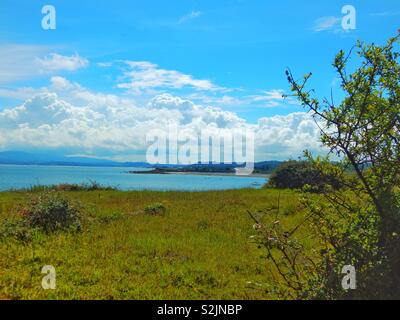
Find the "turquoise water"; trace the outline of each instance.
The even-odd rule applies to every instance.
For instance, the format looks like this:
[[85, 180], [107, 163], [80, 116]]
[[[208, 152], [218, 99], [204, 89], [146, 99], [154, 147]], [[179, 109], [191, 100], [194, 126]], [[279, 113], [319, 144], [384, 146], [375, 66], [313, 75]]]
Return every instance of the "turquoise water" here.
[[87, 167], [65, 166], [32, 166], [10, 165], [0, 165], [0, 191], [25, 188], [37, 185], [50, 185], [62, 183], [87, 183], [91, 181], [95, 181], [103, 185], [115, 187], [122, 190], [169, 190], [192, 191], [217, 190], [223, 190], [245, 188], [260, 188], [266, 181], [266, 179], [257, 177], [212, 176], [186, 175], [172, 175], [130, 174], [126, 172], [131, 170], [138, 171], [147, 169], [120, 167]]

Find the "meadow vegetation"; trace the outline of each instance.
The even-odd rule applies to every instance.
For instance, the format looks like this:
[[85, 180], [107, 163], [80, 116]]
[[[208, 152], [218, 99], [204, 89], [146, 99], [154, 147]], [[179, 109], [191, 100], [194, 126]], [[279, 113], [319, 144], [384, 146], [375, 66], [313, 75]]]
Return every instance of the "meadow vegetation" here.
[[[266, 299], [279, 298], [271, 284], [280, 277], [270, 269], [265, 257], [265, 251], [255, 243], [256, 227], [248, 214], [248, 209], [255, 213], [276, 208], [280, 197], [283, 216], [281, 223], [288, 227], [293, 226], [303, 218], [296, 191], [258, 190], [242, 190], [202, 192], [170, 192], [98, 190], [94, 191], [59, 191], [35, 189], [30, 191], [0, 192], [0, 298], [5, 299], [237, 299]], [[41, 268], [45, 265], [52, 265], [56, 268], [57, 290], [42, 290], [41, 285]], [[48, 224], [47, 218], [39, 221], [34, 219], [39, 212], [60, 224]], [[264, 216], [265, 221], [273, 221], [275, 216]], [[309, 242], [310, 249], [315, 245]]]

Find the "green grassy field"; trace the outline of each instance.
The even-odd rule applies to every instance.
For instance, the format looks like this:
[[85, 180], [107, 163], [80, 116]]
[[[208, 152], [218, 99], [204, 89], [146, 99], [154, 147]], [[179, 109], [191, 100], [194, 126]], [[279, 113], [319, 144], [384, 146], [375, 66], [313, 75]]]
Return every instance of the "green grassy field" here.
[[[36, 233], [32, 240], [23, 242], [7, 236], [0, 241], [0, 299], [269, 299], [276, 298], [268, 288], [275, 275], [269, 271], [264, 254], [250, 238], [254, 235], [253, 224], [246, 210], [257, 211], [276, 206], [279, 191], [264, 189], [260, 190], [243, 190], [212, 192], [156, 192], [86, 191], [62, 192], [67, 198], [81, 202], [84, 225], [82, 232], [59, 232], [51, 234]], [[16, 215], [19, 209], [28, 200], [29, 192], [0, 192], [0, 223]], [[290, 191], [281, 191], [280, 200], [285, 224], [295, 224], [301, 217], [298, 208], [297, 195]], [[57, 290], [44, 290], [41, 286], [41, 268], [45, 265], [54, 265], [57, 276]], [[143, 213], [144, 207], [160, 202], [168, 209], [164, 216], [150, 216]]]

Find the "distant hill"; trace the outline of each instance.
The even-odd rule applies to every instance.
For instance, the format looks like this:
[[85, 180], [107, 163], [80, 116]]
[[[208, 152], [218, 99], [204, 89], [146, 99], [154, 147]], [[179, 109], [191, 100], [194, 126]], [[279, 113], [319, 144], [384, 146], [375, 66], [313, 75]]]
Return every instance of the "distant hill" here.
[[278, 166], [282, 164], [282, 161], [265, 161], [261, 162], [255, 163], [255, 169], [254, 173], [259, 173], [257, 172], [263, 173], [267, 172], [270, 173], [275, 170]]
[[34, 163], [38, 161], [39, 161], [38, 157], [32, 154], [26, 153], [27, 152], [11, 151], [8, 151], [4, 152], [0, 152], [0, 163], [9, 163], [16, 164], [29, 162]]
[[[235, 172], [235, 168], [245, 167], [244, 165], [240, 165], [236, 163], [228, 164], [221, 163], [217, 164], [211, 163], [207, 164], [197, 163], [199, 164], [187, 165], [158, 165], [154, 167], [161, 169], [166, 169], [173, 170], [181, 172], [224, 172], [231, 173]], [[270, 173], [278, 166], [283, 162], [277, 161], [264, 161], [262, 162], [258, 162], [254, 164], [254, 173]]]
[[[44, 154], [39, 154], [17, 151], [5, 151], [0, 153], [0, 164], [31, 165], [47, 165], [70, 166], [85, 166], [108, 167], [137, 167], [152, 168], [171, 169], [183, 172], [234, 172], [236, 168], [244, 166], [236, 163], [230, 164], [213, 164], [215, 163], [204, 164], [200, 163], [191, 165], [162, 164], [154, 165], [144, 162], [120, 162], [103, 159], [84, 157], [72, 157]], [[262, 161], [254, 164], [254, 173], [270, 173], [282, 162], [278, 161]]]
[[92, 158], [86, 157], [73, 157], [59, 156], [36, 154], [29, 153], [25, 152], [15, 151], [6, 151], [4, 152], [0, 152], [0, 164], [32, 165], [48, 165], [71, 166], [90, 166], [113, 167], [121, 166], [124, 167], [153, 167], [145, 162], [119, 162], [103, 159]]

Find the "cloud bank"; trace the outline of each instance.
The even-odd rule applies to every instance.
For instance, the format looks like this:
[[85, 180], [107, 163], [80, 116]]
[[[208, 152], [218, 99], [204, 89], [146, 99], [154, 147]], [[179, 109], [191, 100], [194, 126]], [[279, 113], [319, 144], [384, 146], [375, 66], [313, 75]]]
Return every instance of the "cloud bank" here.
[[61, 77], [53, 77], [51, 84], [45, 91], [34, 95], [18, 106], [0, 111], [0, 149], [24, 149], [28, 148], [55, 149], [59, 148], [68, 149], [72, 152], [92, 156], [102, 156], [106, 150], [110, 158], [136, 161], [144, 159], [148, 145], [146, 143], [146, 133], [155, 129], [165, 129], [173, 123], [180, 130], [190, 129], [197, 132], [201, 130], [240, 129], [246, 128], [254, 131], [255, 135], [256, 160], [275, 159], [280, 160], [300, 156], [305, 148], [321, 154], [318, 129], [309, 115], [303, 112], [292, 113], [288, 115], [260, 118], [256, 124], [250, 124], [236, 114], [216, 107], [200, 105], [188, 100], [167, 93], [156, 95], [145, 104], [138, 106], [134, 100], [90, 91]]

